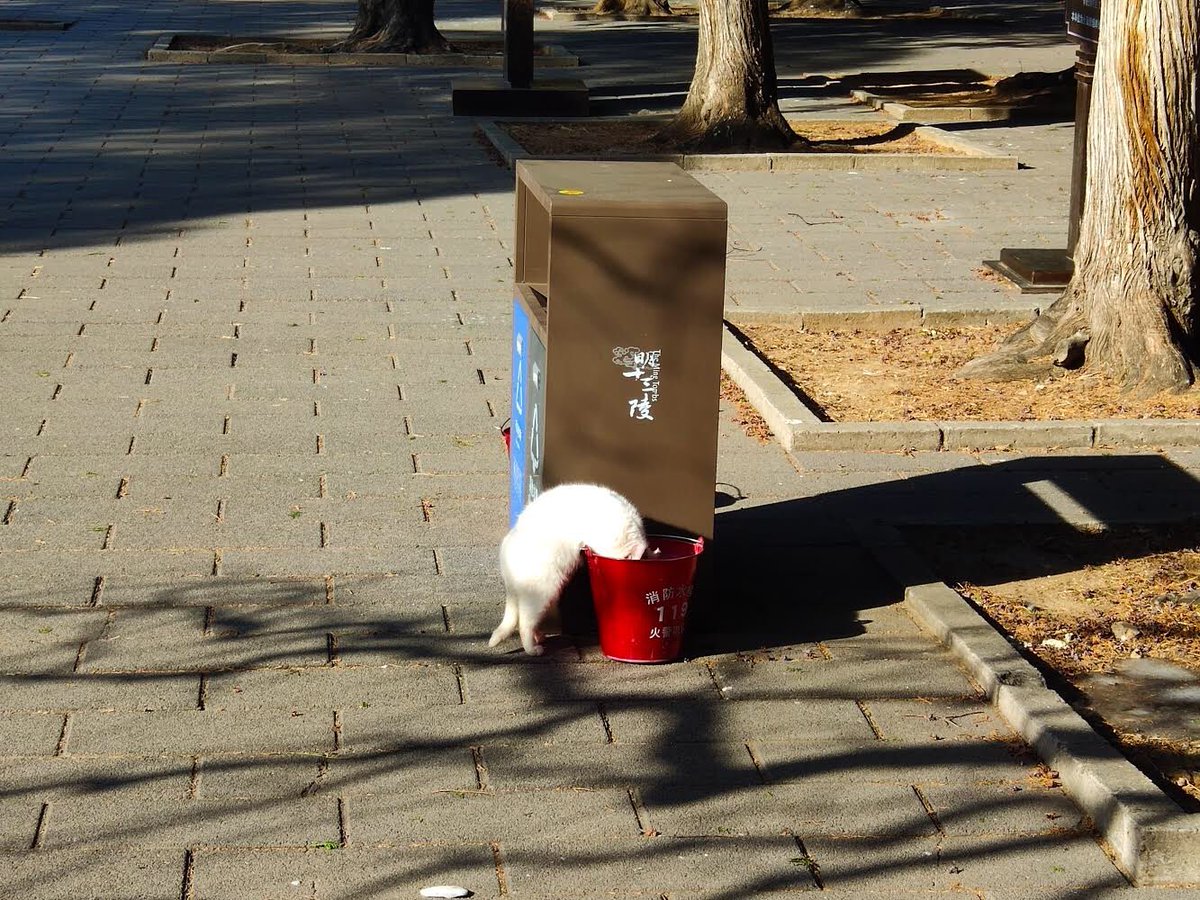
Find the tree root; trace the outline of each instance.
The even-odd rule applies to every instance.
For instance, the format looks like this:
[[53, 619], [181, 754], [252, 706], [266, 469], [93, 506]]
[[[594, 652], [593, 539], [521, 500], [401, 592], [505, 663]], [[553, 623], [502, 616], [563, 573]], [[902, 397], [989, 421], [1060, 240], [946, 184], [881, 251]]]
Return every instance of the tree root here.
[[668, 15], [672, 13], [668, 0], [598, 0], [591, 11], [597, 14], [613, 14], [639, 16]]
[[1176, 392], [1189, 388], [1193, 381], [1193, 368], [1186, 352], [1172, 340], [1164, 327], [1162, 340], [1156, 340], [1152, 328], [1141, 329], [1132, 337], [1104, 329], [1098, 336], [1091, 325], [1082, 292], [1069, 288], [1064, 295], [1032, 321], [1004, 340], [990, 353], [972, 360], [953, 373], [952, 378], [1003, 381], [1045, 378], [1055, 369], [1086, 369], [1109, 375], [1120, 382], [1123, 390], [1135, 397], [1147, 397], [1164, 390]]
[[699, 122], [678, 118], [666, 126], [655, 135], [654, 141], [681, 150], [696, 152], [711, 152], [730, 153], [797, 149], [809, 143], [806, 139], [794, 132], [784, 118], [769, 115], [761, 118], [735, 117], [706, 122]]
[[1035, 319], [1002, 341], [993, 352], [969, 361], [951, 376], [957, 379], [1008, 381], [1046, 377], [1056, 364], [1075, 369], [1084, 362], [1082, 357], [1087, 341], [1087, 325], [1082, 308], [1076, 302], [1069, 291]]

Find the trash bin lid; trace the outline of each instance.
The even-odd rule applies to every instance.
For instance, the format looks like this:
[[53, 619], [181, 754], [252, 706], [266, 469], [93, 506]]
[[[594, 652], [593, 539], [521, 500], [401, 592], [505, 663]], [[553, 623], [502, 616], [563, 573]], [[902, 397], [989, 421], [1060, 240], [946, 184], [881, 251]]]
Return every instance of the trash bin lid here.
[[530, 189], [531, 194], [552, 216], [669, 218], [678, 219], [727, 219], [727, 208], [725, 202], [673, 163], [659, 162], [561, 160], [523, 160], [516, 165], [518, 179]]

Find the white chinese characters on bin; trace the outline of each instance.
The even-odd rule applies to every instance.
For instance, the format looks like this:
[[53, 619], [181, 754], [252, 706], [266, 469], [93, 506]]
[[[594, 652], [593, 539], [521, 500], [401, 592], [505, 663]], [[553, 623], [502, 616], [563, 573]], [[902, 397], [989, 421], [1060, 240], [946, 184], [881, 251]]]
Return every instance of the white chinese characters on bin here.
[[661, 367], [661, 349], [646, 350], [636, 347], [614, 347], [612, 361], [623, 369], [623, 376], [634, 381], [641, 395], [628, 400], [630, 417], [636, 420], [653, 421], [653, 405], [659, 400], [659, 386]]

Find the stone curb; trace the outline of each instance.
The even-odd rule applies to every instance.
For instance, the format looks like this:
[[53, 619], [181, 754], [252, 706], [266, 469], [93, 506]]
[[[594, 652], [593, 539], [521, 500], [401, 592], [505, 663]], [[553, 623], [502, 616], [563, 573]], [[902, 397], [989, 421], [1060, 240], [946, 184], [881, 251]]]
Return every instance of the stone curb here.
[[770, 429], [786, 450], [793, 450], [792, 439], [797, 427], [815, 427], [821, 422], [769, 368], [766, 363], [743, 344], [726, 325], [723, 332], [722, 345], [722, 368], [730, 378], [746, 395], [752, 405], [766, 421]]
[[1200, 446], [1200, 421], [1187, 419], [1020, 421], [896, 422], [823, 422], [754, 351], [746, 346], [731, 332], [728, 322], [722, 351], [725, 370], [768, 424], [783, 448], [789, 451], [879, 451], [892, 452], [989, 449], [998, 450], [1074, 450], [1172, 448]]
[[951, 123], [1007, 121], [1014, 118], [1015, 106], [974, 107], [919, 107], [888, 99], [883, 96], [857, 89], [850, 92], [853, 99], [882, 112], [901, 122], [921, 123], [934, 125]]
[[[503, 56], [459, 53], [437, 54], [373, 53], [287, 53], [249, 50], [221, 52], [171, 49], [170, 45], [176, 37], [196, 36], [183, 33], [161, 35], [146, 52], [147, 61], [180, 64], [274, 64], [308, 66], [394, 66], [436, 68], [457, 67], [499, 69], [503, 67]], [[580, 66], [580, 59], [561, 46], [538, 44], [544, 55], [535, 56], [535, 68], [572, 68]], [[277, 36], [256, 36], [237, 40], [247, 44], [279, 43], [297, 37]], [[449, 40], [478, 40], [484, 33], [442, 31]], [[327, 40], [334, 41], [338, 37], [330, 35]]]
[[939, 580], [891, 525], [854, 525], [861, 540], [886, 570], [905, 588], [905, 603], [920, 623], [941, 641], [967, 669], [1006, 720], [1050, 767], [1057, 771], [1065, 789], [1106, 840], [1119, 866], [1138, 885], [1200, 884], [1200, 816], [1186, 813], [1093, 729], [1057, 692], [1047, 686], [1040, 673], [963, 597]]
[[[918, 127], [915, 133], [967, 155], [955, 156], [892, 154], [819, 153], [805, 154], [608, 154], [535, 154], [527, 151], [500, 127], [501, 122], [534, 122], [540, 124], [555, 124], [555, 120], [542, 119], [505, 118], [479, 121], [477, 127], [511, 168], [517, 159], [601, 159], [609, 161], [631, 160], [673, 162], [686, 171], [757, 171], [761, 172], [838, 171], [898, 171], [921, 172], [999, 170], [1017, 170], [1018, 157], [1000, 154], [935, 128]], [[617, 117], [589, 117], [588, 122], [628, 121], [629, 116]]]

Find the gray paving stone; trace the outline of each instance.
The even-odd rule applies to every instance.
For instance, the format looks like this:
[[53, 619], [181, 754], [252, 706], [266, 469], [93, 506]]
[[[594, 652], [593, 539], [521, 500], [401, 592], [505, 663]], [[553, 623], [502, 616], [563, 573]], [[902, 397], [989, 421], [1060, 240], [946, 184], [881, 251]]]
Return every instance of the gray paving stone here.
[[49, 756], [55, 753], [63, 733], [64, 715], [52, 713], [13, 713], [0, 716], [0, 723], [4, 724], [0, 731], [0, 757], [28, 756]]
[[1016, 736], [986, 700], [972, 698], [967, 700], [923, 698], [908, 700], [871, 699], [865, 705], [872, 722], [885, 740], [911, 741], [936, 740], [966, 740], [975, 739], [1013, 741]]
[[397, 844], [428, 841], [482, 842], [525, 836], [533, 823], [562, 840], [571, 841], [591, 836], [609, 838], [632, 837], [640, 832], [627, 792], [621, 790], [565, 791], [550, 790], [460, 794], [450, 793], [358, 797], [347, 803], [347, 829], [353, 839], [373, 843]]
[[1062, 790], [1041, 790], [1031, 784], [1021, 785], [973, 785], [969, 786], [931, 785], [923, 788], [923, 793], [930, 804], [942, 830], [948, 835], [1023, 835], [1061, 833], [1067, 831], [1087, 832], [1091, 826], [1068, 796]]
[[171, 803], [187, 799], [192, 773], [191, 761], [75, 759], [67, 757], [57, 757], [47, 760], [0, 761], [0, 786], [5, 796], [54, 805], [79, 803], [150, 804], [161, 802]]
[[[466, 661], [461, 667], [463, 690], [468, 702], [485, 706], [503, 706], [545, 702], [548, 698], [557, 701], [590, 700], [620, 703], [627, 702], [668, 703], [672, 700], [710, 701], [719, 697], [705, 666], [685, 663], [670, 666], [640, 667], [607, 661], [584, 665], [527, 665], [524, 658], [513, 660], [495, 657], [487, 662]], [[493, 618], [499, 610], [492, 610]]]
[[231, 549], [221, 551], [220, 574], [233, 577], [296, 577], [336, 575], [411, 575], [425, 573], [432, 576], [439, 573], [432, 549], [410, 548], [396, 549], [362, 549], [344, 550], [325, 548], [315, 551], [299, 551]]
[[726, 796], [734, 790], [761, 784], [761, 780], [746, 746], [741, 743], [713, 744], [677, 744], [664, 746], [623, 744], [558, 745], [522, 740], [517, 738], [486, 742], [481, 749], [489, 785], [499, 789], [526, 788], [631, 788], [656, 797], [664, 789], [681, 786], [685, 795], [690, 791], [697, 796]]
[[316, 797], [293, 800], [285, 804], [263, 804], [252, 801], [192, 800], [148, 804], [97, 797], [88, 802], [75, 797], [69, 804], [51, 804], [43, 844], [48, 848], [151, 847], [168, 848], [198, 844], [227, 847], [317, 846], [339, 841], [338, 806], [333, 798]]
[[29, 850], [36, 838], [38, 824], [42, 815], [42, 803], [31, 797], [11, 798], [7, 796], [0, 800], [0, 852], [15, 850]]
[[488, 900], [501, 896], [492, 849], [487, 843], [467, 844], [423, 844], [384, 849], [353, 847], [329, 850], [281, 850], [265, 854], [259, 851], [218, 848], [199, 850], [194, 857], [193, 884], [196, 897], [208, 900], [240, 900], [248, 896], [262, 897], [291, 896], [338, 897], [365, 896], [383, 891], [399, 896], [416, 896], [420, 888], [436, 883], [469, 885], [473, 896]]
[[1068, 833], [1061, 834], [1006, 836], [948, 837], [942, 847], [942, 861], [961, 871], [954, 873], [965, 885], [1003, 884], [1007, 890], [1020, 891], [1030, 898], [1047, 898], [1074, 894], [1089, 897], [1104, 890], [1129, 886], [1114, 867], [1098, 864], [1104, 853], [1093, 837]]
[[[930, 697], [954, 698], [974, 695], [977, 691], [944, 653], [929, 652], [927, 647], [925, 653], [875, 658], [846, 654], [845, 658], [779, 660], [748, 665], [740, 660], [719, 660], [713, 667], [725, 697], [732, 700], [763, 699], [827, 700], [846, 699]], [[905, 678], [913, 665], [919, 666], [922, 675], [919, 683], [911, 683]], [[826, 644], [836, 656], [839, 652], [837, 642], [831, 640]]]
[[80, 650], [80, 644], [98, 638], [106, 628], [108, 613], [95, 610], [61, 610], [0, 609], [0, 666], [7, 674], [70, 674], [74, 669]]
[[164, 709], [195, 709], [199, 695], [199, 679], [194, 676], [163, 676], [138, 673], [124, 677], [70, 677], [31, 675], [10, 675], [0, 676], [3, 695], [0, 699], [0, 709], [16, 711], [67, 711], [83, 709], [137, 711]]
[[270, 709], [274, 707], [307, 710], [379, 707], [401, 709], [459, 703], [459, 689], [454, 670], [448, 666], [413, 663], [383, 667], [353, 667], [343, 666], [314, 669], [289, 669], [216, 674], [210, 678], [207, 687], [206, 708], [216, 710]]
[[1030, 759], [1022, 756], [1022, 745], [989, 741], [946, 741], [933, 738], [918, 740], [867, 740], [852, 736], [810, 745], [798, 740], [790, 745], [771, 741], [752, 741], [751, 745], [767, 783], [799, 781], [829, 775], [886, 783], [904, 782], [909, 784], [956, 783], [981, 781], [1022, 783], [1036, 772]]
[[808, 869], [796, 862], [802, 854], [794, 840], [784, 837], [744, 839], [607, 838], [606, 851], [600, 854], [578, 843], [552, 839], [540, 841], [532, 837], [505, 842], [502, 853], [510, 892], [514, 897], [561, 896], [600, 897], [611, 892], [613, 858], [621, 860], [621, 889], [631, 896], [651, 896], [660, 895], [708, 898], [727, 896], [757, 896], [817, 890]]
[[200, 758], [188, 765], [191, 778], [189, 786], [192, 798], [206, 800], [236, 800], [278, 804], [312, 795], [327, 763], [327, 757], [315, 754], [297, 756], [225, 756], [213, 758]]
[[364, 575], [348, 574], [335, 576], [333, 580], [333, 603], [340, 608], [365, 610], [376, 608], [382, 616], [401, 609], [424, 612], [430, 606], [477, 595], [490, 585], [490, 581], [477, 575], [442, 575], [431, 577], [424, 573], [393, 574], [376, 573]]
[[606, 702], [606, 711], [613, 738], [619, 743], [630, 743], [755, 741], [792, 743], [819, 742], [872, 737], [872, 731], [856, 705], [850, 700], [687, 700], [675, 699], [657, 702], [653, 699]]
[[350, 708], [342, 712], [340, 746], [341, 751], [356, 754], [397, 750], [413, 750], [486, 745], [492, 741], [519, 739], [554, 744], [605, 744], [608, 738], [595, 703], [572, 703], [546, 704], [539, 708], [491, 710], [472, 706], [439, 706], [423, 710], [413, 709], [402, 717], [387, 708]]
[[[84, 607], [90, 605], [95, 591], [96, 576], [87, 573], [77, 574], [46, 573], [42, 570], [31, 575], [0, 578], [0, 605], [7, 607]], [[13, 554], [0, 555], [0, 562], [13, 562]], [[28, 558], [31, 554], [24, 554], [24, 559]]]
[[133, 757], [216, 755], [258, 753], [322, 753], [334, 750], [333, 716], [317, 714], [294, 716], [288, 711], [270, 710], [264, 711], [220, 712], [197, 710], [185, 711], [166, 711], [123, 712], [83, 711], [72, 715], [66, 750], [71, 755], [103, 755]]
[[668, 836], [753, 836], [766, 837], [785, 833], [863, 836], [873, 835], [883, 842], [934, 836], [937, 832], [922, 803], [909, 785], [854, 785], [839, 777], [796, 784], [749, 787], [734, 792], [706, 791], [694, 787], [666, 788], [652, 787], [641, 794], [650, 826]]
[[325, 578], [248, 578], [219, 577], [210, 574], [187, 576], [107, 576], [103, 582], [102, 603], [105, 608], [136, 606], [197, 606], [208, 607], [231, 606], [306, 606], [325, 603], [329, 587]]
[[862, 890], [892, 890], [898, 894], [926, 892], [932, 895], [956, 890], [967, 884], [958, 872], [950, 871], [956, 867], [939, 855], [939, 842], [933, 837], [922, 841], [880, 842], [871, 838], [835, 838], [818, 835], [801, 835], [805, 847], [818, 870], [822, 884], [826, 890], [856, 892]]
[[480, 779], [475, 754], [471, 748], [460, 747], [452, 748], [431, 747], [411, 751], [383, 752], [358, 755], [342, 753], [328, 759], [316, 790], [342, 797], [353, 797], [363, 795], [388, 796], [404, 793], [436, 792], [443, 793], [479, 789]]
[[[328, 651], [325, 633], [317, 629], [307, 631], [299, 627], [280, 627], [278, 620], [256, 615], [253, 609], [223, 607], [212, 617], [202, 608], [146, 609], [127, 607], [114, 612], [103, 637], [90, 643], [79, 668], [80, 672], [209, 671], [258, 667], [321, 666], [328, 662]], [[294, 608], [293, 617], [299, 614], [301, 608]]]
[[40, 849], [36, 851], [0, 852], [0, 880], [9, 896], [35, 896], [49, 900], [76, 900], [81, 897], [104, 895], [130, 900], [153, 900], [174, 895], [182, 890], [185, 855], [183, 849], [147, 850], [138, 854], [136, 863], [131, 864], [128, 854], [114, 854], [109, 847], [91, 850]]

